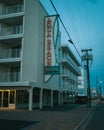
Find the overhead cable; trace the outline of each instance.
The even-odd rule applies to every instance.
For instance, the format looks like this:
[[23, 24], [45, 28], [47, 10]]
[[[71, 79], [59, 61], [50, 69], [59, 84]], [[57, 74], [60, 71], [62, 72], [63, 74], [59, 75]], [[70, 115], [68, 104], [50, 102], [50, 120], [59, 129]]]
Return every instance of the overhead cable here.
[[81, 59], [81, 57], [76, 47], [71, 38], [69, 33], [66, 28], [58, 12], [55, 6], [52, 1], [53, 0], [50, 0], [51, 3], [56, 13], [59, 17], [59, 19], [61, 23], [67, 34], [69, 38], [68, 42], [69, 41], [72, 45], [73, 43], [73, 45], [79, 56]]

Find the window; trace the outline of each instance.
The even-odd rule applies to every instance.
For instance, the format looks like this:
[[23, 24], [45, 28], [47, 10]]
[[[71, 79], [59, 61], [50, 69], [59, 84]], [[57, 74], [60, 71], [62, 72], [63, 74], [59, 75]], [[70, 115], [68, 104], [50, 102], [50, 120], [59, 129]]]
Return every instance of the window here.
[[81, 85], [81, 80], [78, 80], [78, 85]]

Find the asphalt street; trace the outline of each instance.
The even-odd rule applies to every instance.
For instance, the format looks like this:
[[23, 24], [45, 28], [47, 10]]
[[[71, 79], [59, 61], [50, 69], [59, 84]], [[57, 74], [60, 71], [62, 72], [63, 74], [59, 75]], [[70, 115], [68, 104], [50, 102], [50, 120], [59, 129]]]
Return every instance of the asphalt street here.
[[85, 130], [104, 130], [104, 101], [102, 101], [98, 104], [97, 105], [95, 109], [95, 111], [92, 117]]
[[0, 119], [0, 130], [21, 130], [26, 127], [30, 125], [38, 123], [39, 122], [33, 121], [26, 121], [12, 120]]
[[33, 111], [23, 110], [18, 110], [20, 109], [14, 110], [0, 110], [0, 130], [30, 130], [31, 127], [31, 130], [50, 130], [64, 130], [62, 129], [69, 130], [73, 130], [79, 123], [83, 118], [89, 111], [89, 108], [86, 107], [86, 105], [70, 104], [65, 104], [62, 106], [56, 106], [52, 108], [50, 107], [46, 107], [41, 110], [35, 109]]

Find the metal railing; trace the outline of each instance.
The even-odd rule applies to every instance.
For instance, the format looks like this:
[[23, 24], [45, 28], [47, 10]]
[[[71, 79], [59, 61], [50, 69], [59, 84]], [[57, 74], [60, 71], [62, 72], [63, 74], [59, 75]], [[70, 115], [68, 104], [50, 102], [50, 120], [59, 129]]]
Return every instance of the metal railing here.
[[0, 36], [6, 36], [11, 35], [22, 34], [23, 32], [23, 25], [18, 25], [20, 26], [14, 26], [10, 27], [12, 26], [8, 27], [2, 27], [2, 29], [0, 33]]
[[20, 5], [10, 6], [4, 6], [2, 10], [2, 15], [6, 15], [10, 14], [15, 13], [23, 12], [24, 8], [24, 5], [22, 4], [18, 4]]
[[76, 71], [80, 73], [80, 69], [69, 56], [62, 56], [62, 61], [67, 61]]
[[13, 58], [17, 58], [21, 57], [21, 49], [17, 49], [19, 48], [15, 49], [12, 49], [0, 50], [0, 59]]
[[0, 82], [19, 82], [20, 80], [20, 72], [0, 72]]

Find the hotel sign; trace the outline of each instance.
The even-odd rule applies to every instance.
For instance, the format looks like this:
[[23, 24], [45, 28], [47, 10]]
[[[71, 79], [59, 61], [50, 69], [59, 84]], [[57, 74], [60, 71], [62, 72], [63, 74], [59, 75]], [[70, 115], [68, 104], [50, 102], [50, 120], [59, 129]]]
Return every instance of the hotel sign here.
[[53, 46], [54, 48], [53, 43], [53, 36], [52, 38], [53, 33], [52, 35], [53, 29], [53, 23], [54, 17], [46, 17], [45, 20], [45, 25], [46, 23], [45, 30], [45, 66], [52, 66], [53, 65], [55, 61], [54, 62], [55, 58], [53, 54], [54, 52], [53, 53], [54, 49]]
[[45, 78], [47, 81], [49, 77], [53, 74], [58, 74], [54, 72], [55, 68], [55, 66], [57, 70], [58, 67], [56, 66], [60, 66], [56, 63], [56, 56], [57, 52], [56, 51], [57, 42], [58, 30], [59, 32], [58, 27], [58, 16], [54, 15], [56, 16], [49, 16], [45, 17], [45, 65], [44, 74], [46, 75]]
[[45, 74], [53, 74], [51, 75], [55, 74], [54, 75], [60, 74], [60, 67], [58, 66], [48, 66], [44, 68], [45, 72]]

